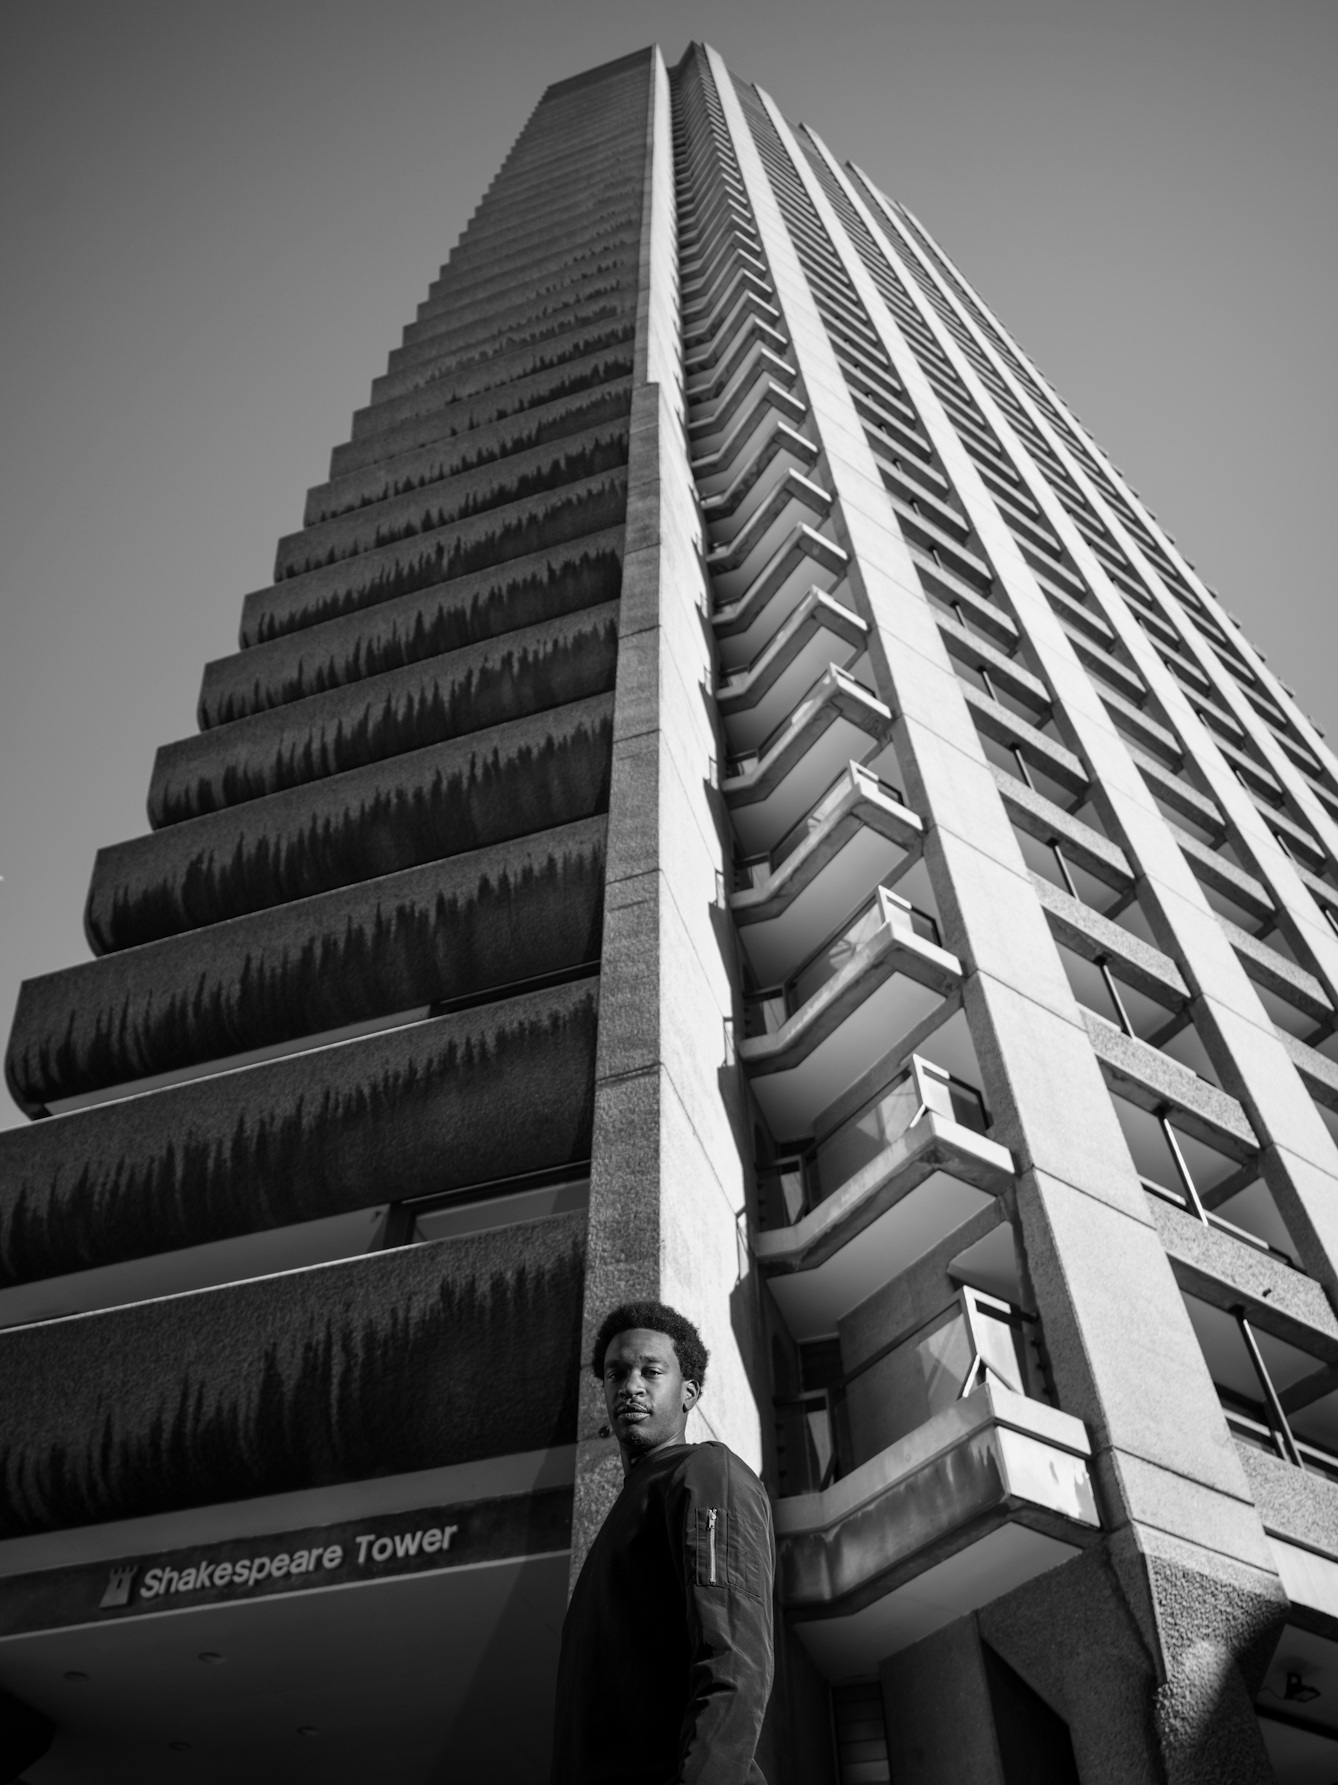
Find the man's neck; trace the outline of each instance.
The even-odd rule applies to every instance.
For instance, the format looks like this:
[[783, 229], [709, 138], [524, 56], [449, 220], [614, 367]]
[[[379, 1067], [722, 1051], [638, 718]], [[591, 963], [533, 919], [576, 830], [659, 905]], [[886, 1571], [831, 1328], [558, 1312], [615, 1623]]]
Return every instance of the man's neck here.
[[673, 1448], [684, 1446], [687, 1442], [685, 1432], [686, 1420], [677, 1431], [661, 1443], [649, 1449], [633, 1451], [620, 1444], [620, 1449], [624, 1478], [627, 1478], [635, 1467]]

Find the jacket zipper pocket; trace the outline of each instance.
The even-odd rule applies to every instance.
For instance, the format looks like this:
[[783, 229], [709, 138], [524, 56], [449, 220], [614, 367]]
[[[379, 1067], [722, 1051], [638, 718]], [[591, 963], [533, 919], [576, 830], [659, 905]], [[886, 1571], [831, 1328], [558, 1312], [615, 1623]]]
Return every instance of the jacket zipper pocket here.
[[707, 1513], [708, 1541], [708, 1584], [716, 1584], [717, 1580], [716, 1536], [718, 1514], [717, 1509], [709, 1509]]

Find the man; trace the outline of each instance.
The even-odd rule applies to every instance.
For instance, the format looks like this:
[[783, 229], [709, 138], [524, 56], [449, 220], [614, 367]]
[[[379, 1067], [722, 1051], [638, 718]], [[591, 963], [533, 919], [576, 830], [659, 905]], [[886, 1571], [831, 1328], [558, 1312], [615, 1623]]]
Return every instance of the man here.
[[695, 1325], [660, 1302], [621, 1305], [604, 1318], [595, 1343], [591, 1368], [603, 1384], [610, 1429], [619, 1443], [625, 1483], [585, 1560], [564, 1622], [558, 1680], [552, 1785], [766, 1785], [754, 1755], [771, 1687], [773, 1542], [769, 1502], [758, 1477], [722, 1443], [687, 1444], [686, 1417], [702, 1393], [708, 1356]]

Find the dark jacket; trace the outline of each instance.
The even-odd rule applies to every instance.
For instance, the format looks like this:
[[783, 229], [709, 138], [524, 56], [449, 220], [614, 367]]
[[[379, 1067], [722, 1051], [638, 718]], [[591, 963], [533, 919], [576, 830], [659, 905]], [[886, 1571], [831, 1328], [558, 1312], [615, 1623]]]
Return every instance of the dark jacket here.
[[553, 1785], [766, 1785], [754, 1755], [772, 1683], [773, 1540], [769, 1500], [758, 1478], [723, 1443], [674, 1446], [635, 1465], [586, 1558], [564, 1622], [557, 1685]]

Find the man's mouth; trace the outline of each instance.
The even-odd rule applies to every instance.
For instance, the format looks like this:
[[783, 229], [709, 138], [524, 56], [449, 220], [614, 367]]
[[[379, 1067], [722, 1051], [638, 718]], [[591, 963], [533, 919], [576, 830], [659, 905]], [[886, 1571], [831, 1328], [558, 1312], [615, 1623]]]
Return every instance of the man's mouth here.
[[615, 1412], [615, 1418], [620, 1421], [639, 1420], [649, 1417], [649, 1409], [643, 1406], [635, 1404], [627, 1404], [617, 1408]]

